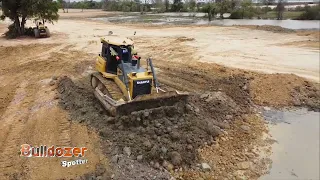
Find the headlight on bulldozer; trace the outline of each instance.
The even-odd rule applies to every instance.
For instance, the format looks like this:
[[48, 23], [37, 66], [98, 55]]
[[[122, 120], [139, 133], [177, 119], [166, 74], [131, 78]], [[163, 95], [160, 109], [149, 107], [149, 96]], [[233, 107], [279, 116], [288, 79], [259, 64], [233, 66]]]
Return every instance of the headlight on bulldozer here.
[[152, 71], [147, 71], [148, 76], [149, 75], [152, 75]]
[[132, 76], [136, 76], [138, 74], [136, 72], [132, 72], [131, 75]]

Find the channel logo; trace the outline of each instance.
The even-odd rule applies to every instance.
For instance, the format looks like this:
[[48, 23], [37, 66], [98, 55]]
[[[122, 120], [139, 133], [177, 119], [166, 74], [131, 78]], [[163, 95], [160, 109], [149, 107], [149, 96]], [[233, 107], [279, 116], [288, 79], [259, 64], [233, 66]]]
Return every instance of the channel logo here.
[[25, 157], [84, 157], [88, 149], [85, 147], [55, 147], [54, 145], [50, 146], [42, 145], [38, 147], [34, 147], [28, 144], [22, 144], [21, 147], [20, 152], [21, 152], [20, 156]]

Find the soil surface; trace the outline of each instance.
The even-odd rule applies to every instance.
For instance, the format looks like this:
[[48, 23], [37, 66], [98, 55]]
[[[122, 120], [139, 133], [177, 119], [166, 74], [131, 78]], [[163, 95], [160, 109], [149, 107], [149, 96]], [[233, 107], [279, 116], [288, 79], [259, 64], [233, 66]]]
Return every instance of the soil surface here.
[[[302, 106], [319, 111], [319, 85], [302, 77], [307, 77], [313, 80], [319, 79], [319, 70], [316, 64], [319, 57], [319, 51], [296, 46], [273, 45], [279, 43], [307, 40], [308, 36], [300, 36], [295, 33], [274, 33], [258, 30], [248, 32], [245, 28], [231, 27], [193, 27], [190, 31], [185, 27], [174, 27], [158, 29], [151, 27], [106, 24], [81, 20], [63, 19], [53, 26], [48, 24], [52, 34], [50, 38], [35, 39], [27, 37], [10, 40], [0, 37], [0, 115], [1, 119], [0, 130], [0, 179], [118, 179], [237, 179], [241, 178], [256, 179], [266, 172], [270, 159], [259, 156], [259, 151], [269, 152], [268, 140], [264, 139], [266, 127], [256, 108], [256, 104], [275, 107]], [[108, 35], [109, 31], [132, 38], [139, 53], [144, 58], [152, 56], [162, 88], [170, 90], [189, 91], [191, 94], [186, 101], [170, 106], [139, 112], [115, 118], [108, 115], [93, 95], [93, 90], [89, 84], [89, 75], [94, 71], [95, 59], [101, 48], [99, 38]], [[88, 164], [65, 168], [60, 166], [62, 158], [26, 158], [18, 156], [20, 145], [26, 143], [34, 145], [77, 146], [87, 146], [88, 154], [83, 158], [88, 160]], [[222, 66], [211, 62], [216, 62], [227, 66], [270, 72], [288, 72], [297, 74], [264, 74]], [[274, 63], [274, 56], [266, 51], [273, 52], [285, 63], [279, 65]], [[0, 22], [0, 33], [5, 32], [8, 22]], [[300, 66], [307, 56], [311, 62]], [[289, 68], [286, 63], [296, 56]], [[274, 42], [284, 36], [283, 41]], [[84, 14], [75, 17], [89, 17]]]
[[[250, 112], [249, 106], [240, 108], [230, 97], [221, 92], [213, 92], [201, 94], [195, 94], [190, 96], [187, 102], [181, 102], [173, 106], [167, 106], [153, 109], [134, 112], [127, 116], [115, 117], [110, 117], [103, 109], [93, 95], [92, 89], [90, 89], [89, 77], [84, 78], [85, 81], [75, 83], [67, 77], [64, 77], [59, 80], [58, 89], [60, 102], [60, 106], [70, 112], [71, 118], [85, 124], [95, 128], [99, 133], [102, 138], [107, 144], [104, 151], [114, 163], [119, 163], [126, 156], [134, 160], [148, 164], [157, 169], [161, 167], [171, 170], [182, 167], [187, 168], [192, 168], [196, 162], [199, 162], [198, 149], [203, 147], [205, 144], [210, 145], [214, 144], [217, 136], [222, 134], [224, 129], [229, 127], [233, 120], [233, 117], [226, 121], [226, 116], [235, 117], [241, 117], [242, 114]], [[131, 170], [115, 174], [115, 179], [124, 179], [133, 175]], [[135, 179], [141, 178], [140, 173], [135, 172]]]

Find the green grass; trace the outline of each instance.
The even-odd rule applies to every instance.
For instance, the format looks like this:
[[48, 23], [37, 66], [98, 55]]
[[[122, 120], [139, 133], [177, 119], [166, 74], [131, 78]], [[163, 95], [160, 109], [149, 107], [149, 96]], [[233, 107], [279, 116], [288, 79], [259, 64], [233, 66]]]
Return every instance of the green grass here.
[[[301, 11], [285, 11], [283, 14], [283, 19], [294, 19], [300, 16], [303, 12]], [[272, 19], [276, 19], [277, 17], [277, 12], [273, 11], [271, 11], [267, 13], [267, 18]]]

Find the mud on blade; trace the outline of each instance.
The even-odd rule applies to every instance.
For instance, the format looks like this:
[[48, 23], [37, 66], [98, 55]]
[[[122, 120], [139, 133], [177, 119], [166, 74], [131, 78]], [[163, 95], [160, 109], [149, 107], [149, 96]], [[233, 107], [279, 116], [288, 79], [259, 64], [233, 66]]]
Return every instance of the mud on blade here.
[[145, 95], [137, 97], [132, 101], [128, 102], [118, 103], [111, 102], [109, 98], [106, 98], [100, 95], [98, 94], [100, 93], [95, 92], [96, 97], [99, 99], [102, 104], [106, 109], [112, 116], [123, 115], [127, 115], [131, 113], [131, 112], [143, 110], [156, 108], [164, 106], [172, 106], [180, 102], [186, 102], [188, 96], [189, 95], [184, 93], [180, 94], [176, 92], [170, 92], [155, 94], [149, 95]]

